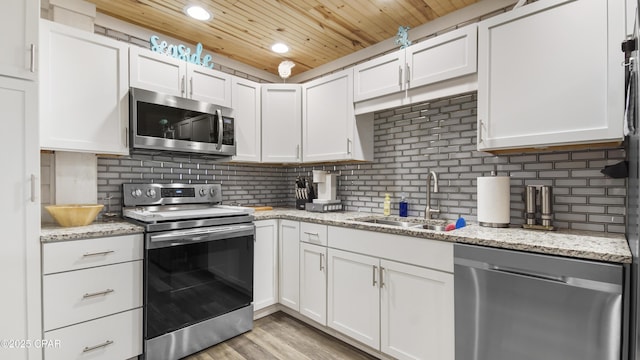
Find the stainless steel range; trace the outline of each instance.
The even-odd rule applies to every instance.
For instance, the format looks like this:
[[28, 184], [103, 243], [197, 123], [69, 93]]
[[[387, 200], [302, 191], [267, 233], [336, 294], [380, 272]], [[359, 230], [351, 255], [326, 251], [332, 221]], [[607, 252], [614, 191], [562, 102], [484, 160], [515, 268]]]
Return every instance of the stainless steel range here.
[[145, 226], [144, 295], [144, 335], [145, 359], [160, 360], [173, 360], [178, 359], [250, 330], [253, 325], [253, 258], [255, 231], [253, 220], [253, 209], [221, 205], [221, 184], [123, 184], [123, 216]]

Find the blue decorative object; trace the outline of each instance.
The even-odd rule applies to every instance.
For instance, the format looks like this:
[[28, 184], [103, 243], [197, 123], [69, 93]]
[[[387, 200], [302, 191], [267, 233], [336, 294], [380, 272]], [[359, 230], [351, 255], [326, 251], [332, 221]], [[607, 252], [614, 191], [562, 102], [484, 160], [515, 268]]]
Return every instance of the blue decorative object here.
[[197, 44], [195, 53], [191, 54], [191, 49], [182, 44], [179, 45], [169, 44], [165, 41], [159, 42], [159, 37], [155, 35], [150, 37], [151, 49], [152, 51], [163, 54], [185, 61], [205, 67], [213, 69], [214, 65], [212, 61], [212, 56], [208, 54], [201, 58], [203, 47], [201, 43]]
[[399, 26], [397, 36], [396, 34], [395, 45], [401, 45], [399, 49], [403, 49], [411, 45], [412, 43], [408, 38], [408, 31], [410, 27]]

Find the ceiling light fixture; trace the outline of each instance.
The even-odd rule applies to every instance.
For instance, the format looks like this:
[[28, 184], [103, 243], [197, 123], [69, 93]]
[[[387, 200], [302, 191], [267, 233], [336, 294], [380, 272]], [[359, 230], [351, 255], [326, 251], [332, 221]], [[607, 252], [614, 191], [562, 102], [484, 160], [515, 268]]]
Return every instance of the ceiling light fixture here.
[[204, 8], [198, 5], [187, 5], [184, 10], [187, 15], [195, 19], [204, 21], [208, 20], [212, 17], [211, 13]]
[[271, 47], [272, 51], [273, 51], [280, 54], [287, 53], [289, 50], [288, 46], [282, 43], [276, 43]]

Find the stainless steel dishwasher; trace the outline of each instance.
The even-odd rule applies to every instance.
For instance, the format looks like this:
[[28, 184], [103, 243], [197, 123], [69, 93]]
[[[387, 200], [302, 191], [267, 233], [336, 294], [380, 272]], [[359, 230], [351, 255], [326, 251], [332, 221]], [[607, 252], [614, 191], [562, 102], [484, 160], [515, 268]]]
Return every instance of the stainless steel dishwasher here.
[[619, 265], [460, 244], [454, 244], [455, 267], [455, 360], [621, 360], [623, 300], [623, 267]]

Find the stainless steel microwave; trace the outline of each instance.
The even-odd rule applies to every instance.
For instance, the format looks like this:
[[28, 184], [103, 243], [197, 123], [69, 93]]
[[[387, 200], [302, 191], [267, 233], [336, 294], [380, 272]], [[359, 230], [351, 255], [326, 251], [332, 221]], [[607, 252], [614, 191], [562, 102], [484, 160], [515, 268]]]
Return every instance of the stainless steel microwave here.
[[159, 93], [137, 88], [130, 88], [130, 149], [132, 153], [155, 153], [159, 152], [188, 153], [220, 157], [230, 157], [236, 154], [235, 128], [234, 119], [223, 115], [223, 109], [215, 105], [180, 97]]

